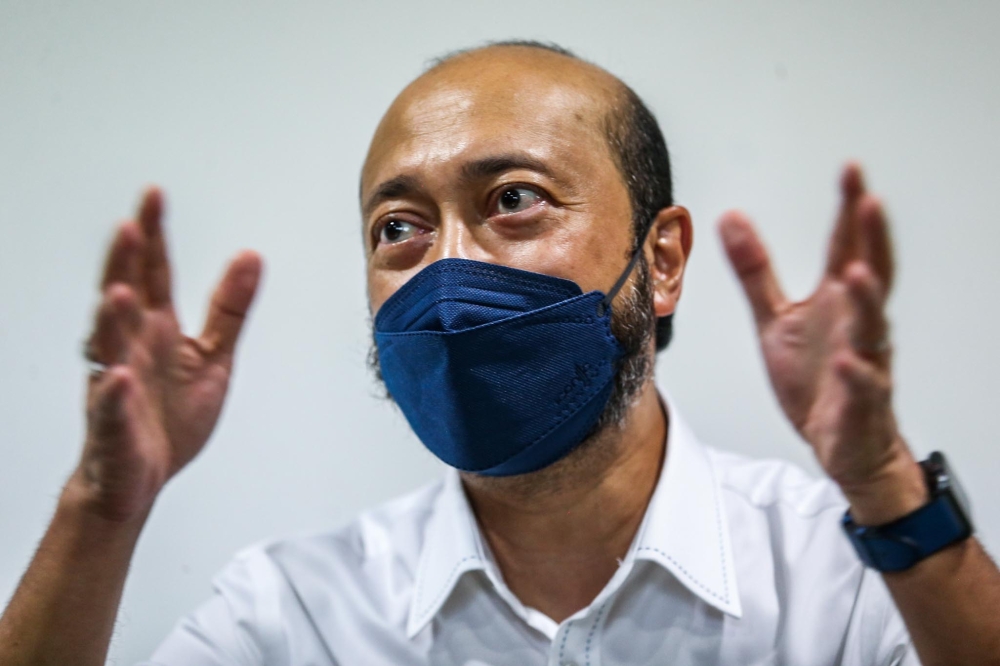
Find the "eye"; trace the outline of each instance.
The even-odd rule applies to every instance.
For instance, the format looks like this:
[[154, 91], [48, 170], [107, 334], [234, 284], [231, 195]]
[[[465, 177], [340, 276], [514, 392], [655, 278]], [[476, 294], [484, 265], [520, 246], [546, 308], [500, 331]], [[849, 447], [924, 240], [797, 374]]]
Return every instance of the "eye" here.
[[407, 240], [417, 233], [417, 226], [405, 221], [396, 219], [390, 220], [382, 227], [379, 238], [379, 243], [393, 244]]
[[523, 211], [528, 209], [535, 205], [542, 200], [541, 196], [533, 190], [522, 187], [509, 187], [502, 191], [497, 200], [495, 209], [495, 213], [502, 214], [509, 214]]

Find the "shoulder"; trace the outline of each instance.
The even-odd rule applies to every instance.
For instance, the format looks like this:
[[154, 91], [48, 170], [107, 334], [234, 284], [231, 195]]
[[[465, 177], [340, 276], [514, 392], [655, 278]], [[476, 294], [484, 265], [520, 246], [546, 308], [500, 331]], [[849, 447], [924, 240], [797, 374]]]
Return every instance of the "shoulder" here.
[[788, 461], [769, 459], [756, 459], [708, 448], [718, 482], [737, 556], [762, 564], [763, 560], [774, 566], [782, 566], [792, 578], [830, 575], [841, 580], [859, 578], [862, 570], [860, 562], [842, 531], [841, 519], [848, 505], [838, 487], [827, 478], [814, 476]]
[[423, 543], [424, 529], [442, 488], [442, 481], [436, 481], [411, 492], [364, 511], [342, 527], [316, 533], [271, 539], [250, 546], [240, 551], [216, 579], [216, 587], [235, 577], [259, 593], [270, 588], [290, 588], [303, 604], [334, 592], [340, 595], [353, 591], [374, 601], [390, 593], [389, 588], [412, 582]]
[[841, 518], [849, 505], [837, 486], [829, 478], [815, 476], [789, 462], [770, 459], [756, 459], [708, 448], [723, 497], [731, 532], [744, 607], [759, 613], [784, 608], [786, 612], [786, 631], [804, 637], [815, 631], [835, 631], [844, 633], [842, 648], [844, 663], [888, 663], [892, 656], [912, 651], [905, 627], [879, 573], [864, 567], [841, 529]]
[[706, 447], [723, 493], [741, 501], [749, 508], [759, 511], [767, 511], [779, 508], [805, 520], [830, 511], [842, 511], [847, 507], [847, 502], [835, 484], [825, 477], [818, 477], [787, 461], [775, 459], [758, 459]]
[[320, 533], [268, 540], [243, 549], [213, 578], [214, 595], [177, 625], [155, 654], [152, 663], [215, 663], [224, 654], [231, 663], [265, 664], [324, 663], [332, 645], [344, 650], [366, 632], [383, 644], [404, 635], [406, 602], [422, 544], [424, 527], [443, 484], [437, 482], [368, 510], [340, 528]]
[[395, 498], [362, 512], [345, 525], [335, 529], [307, 535], [272, 540], [256, 546], [273, 558], [282, 559], [309, 556], [322, 558], [336, 557], [357, 565], [384, 558], [405, 558], [419, 552], [424, 528], [433, 508], [435, 499], [441, 491], [442, 481], [435, 481], [409, 493]]

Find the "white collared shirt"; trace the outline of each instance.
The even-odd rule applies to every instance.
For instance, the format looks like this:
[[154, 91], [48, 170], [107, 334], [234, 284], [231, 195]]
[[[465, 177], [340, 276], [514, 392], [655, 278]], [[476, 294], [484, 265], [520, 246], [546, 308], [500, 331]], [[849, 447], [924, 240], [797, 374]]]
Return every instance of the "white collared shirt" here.
[[838, 525], [846, 504], [831, 482], [813, 479], [786, 462], [753, 460], [702, 446], [671, 404], [666, 462], [640, 528], [617, 572], [590, 605], [558, 624], [538, 611], [524, 606], [508, 589], [480, 535], [457, 474], [365, 513], [343, 529], [324, 534], [269, 542], [243, 551], [214, 581], [215, 596], [180, 623], [147, 663], [159, 666], [476, 666], [765, 665], [911, 665], [919, 664], [903, 624], [878, 573], [864, 569]]

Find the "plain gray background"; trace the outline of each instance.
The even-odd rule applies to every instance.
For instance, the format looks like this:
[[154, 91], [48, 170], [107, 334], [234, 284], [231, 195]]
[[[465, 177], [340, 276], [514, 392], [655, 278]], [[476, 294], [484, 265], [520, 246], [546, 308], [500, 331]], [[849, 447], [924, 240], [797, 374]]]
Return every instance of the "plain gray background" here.
[[10, 595], [50, 517], [62, 483], [75, 463], [81, 438], [84, 373], [79, 347], [89, 328], [98, 271], [114, 222], [128, 215], [142, 185], [152, 181], [166, 188], [178, 307], [189, 332], [199, 330], [207, 296], [228, 257], [242, 246], [259, 249], [267, 261], [264, 285], [243, 342], [231, 395], [221, 423], [206, 451], [162, 495], [135, 554], [111, 659], [126, 664], [146, 656], [179, 616], [210, 595], [210, 577], [241, 547], [267, 537], [336, 527], [360, 510], [433, 479], [442, 469], [412, 436], [395, 408], [378, 400], [364, 361], [369, 337], [356, 195], [359, 168], [375, 125], [392, 98], [435, 55], [490, 39], [522, 37], [557, 41], [625, 78], [658, 114], [672, 151], [678, 200], [694, 213], [695, 246], [671, 349], [660, 358], [656, 374], [707, 443], [753, 455], [790, 458], [815, 471], [810, 455], [779, 414], [762, 368], [747, 308], [716, 241], [715, 220], [724, 208], [743, 207], [758, 220], [790, 295], [806, 296], [819, 276], [837, 198], [836, 177], [846, 158], [860, 157], [893, 216], [901, 272], [891, 309], [897, 348], [897, 406], [903, 428], [920, 456], [937, 447], [950, 454], [969, 490], [983, 539], [995, 553], [1000, 543], [1000, 449], [996, 433], [1000, 270], [995, 198], [1000, 174], [999, 2], [960, 2], [466, 2], [27, 2], [0, 0], [0, 589], [0, 599]]

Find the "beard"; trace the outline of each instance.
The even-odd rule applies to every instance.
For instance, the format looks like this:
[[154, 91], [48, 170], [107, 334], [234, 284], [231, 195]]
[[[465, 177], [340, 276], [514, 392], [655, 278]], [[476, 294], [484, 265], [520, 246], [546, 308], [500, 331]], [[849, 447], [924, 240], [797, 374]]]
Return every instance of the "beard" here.
[[653, 307], [653, 297], [649, 266], [644, 255], [640, 255], [636, 267], [635, 280], [624, 288], [619, 307], [612, 309], [611, 330], [624, 352], [614, 377], [612, 391], [607, 404], [587, 439], [611, 427], [622, 428], [634, 403], [651, 377], [653, 366], [653, 353], [650, 348], [655, 333], [656, 317]]
[[[656, 317], [653, 307], [653, 297], [649, 266], [644, 254], [640, 254], [636, 264], [634, 280], [625, 286], [619, 296], [619, 304], [611, 311], [611, 331], [624, 351], [612, 381], [613, 387], [607, 403], [593, 428], [571, 453], [585, 448], [590, 443], [600, 439], [603, 433], [624, 427], [632, 407], [651, 377], [653, 365], [653, 354], [651, 343], [655, 334]], [[375, 339], [374, 325], [371, 321], [371, 343], [367, 358], [368, 365], [375, 378], [381, 398], [393, 401], [384, 380], [379, 362], [378, 348]]]

